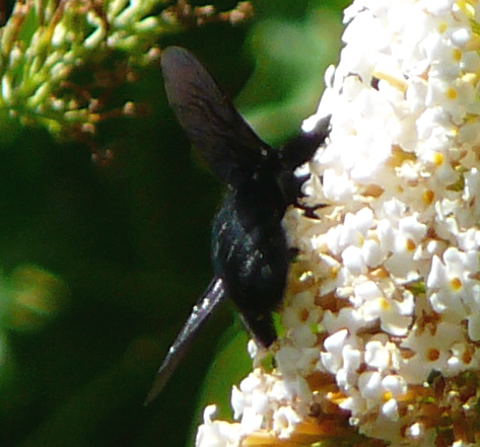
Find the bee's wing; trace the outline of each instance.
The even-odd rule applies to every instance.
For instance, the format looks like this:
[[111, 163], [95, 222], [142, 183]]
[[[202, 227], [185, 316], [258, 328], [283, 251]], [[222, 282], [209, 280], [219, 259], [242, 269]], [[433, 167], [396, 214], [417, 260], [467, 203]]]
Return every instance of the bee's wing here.
[[225, 297], [225, 289], [222, 279], [214, 277], [204, 294], [194, 307], [187, 321], [178, 335], [174, 342], [170, 347], [167, 355], [158, 371], [151, 389], [146, 398], [144, 405], [151, 403], [159, 394], [187, 352], [196, 334], [201, 328], [216, 307], [222, 302]]
[[181, 47], [169, 47], [162, 51], [161, 63], [168, 100], [180, 123], [187, 133], [190, 140], [206, 161], [213, 172], [222, 180], [231, 184], [235, 183], [237, 169], [248, 172], [263, 160], [271, 148], [259, 138], [241, 116], [210, 74], [191, 53]]

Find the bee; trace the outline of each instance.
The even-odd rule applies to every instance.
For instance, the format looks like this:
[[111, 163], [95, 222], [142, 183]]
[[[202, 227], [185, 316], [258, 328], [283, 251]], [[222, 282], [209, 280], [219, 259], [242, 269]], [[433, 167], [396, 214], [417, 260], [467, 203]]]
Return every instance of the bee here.
[[292, 204], [312, 212], [298, 203], [301, 193], [301, 186], [306, 179], [294, 176], [295, 169], [309, 160], [328, 136], [330, 116], [323, 118], [311, 132], [304, 132], [276, 150], [261, 140], [243, 118], [204, 66], [186, 49], [173, 46], [162, 51], [161, 64], [168, 101], [183, 129], [214, 175], [226, 185], [226, 194], [221, 207], [213, 220], [211, 252], [214, 278], [193, 309], [187, 321], [168, 351], [145, 402], [149, 403], [157, 396], [180, 362], [196, 334], [217, 306], [228, 297], [234, 302], [246, 327], [259, 345], [268, 349], [277, 338], [272, 314], [282, 302], [291, 255], [281, 222], [287, 208]]

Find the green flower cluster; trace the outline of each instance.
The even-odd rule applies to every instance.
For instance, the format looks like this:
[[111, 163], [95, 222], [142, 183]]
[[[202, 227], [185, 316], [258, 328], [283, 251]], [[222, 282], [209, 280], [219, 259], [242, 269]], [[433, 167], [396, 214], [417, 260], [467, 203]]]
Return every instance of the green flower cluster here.
[[135, 78], [134, 69], [147, 65], [156, 59], [161, 51], [155, 46], [161, 36], [179, 31], [187, 26], [193, 26], [216, 20], [240, 20], [248, 16], [251, 12], [245, 2], [239, 4], [236, 9], [226, 13], [217, 13], [213, 7], [193, 8], [187, 1], [143, 0], [25, 0], [17, 2], [8, 21], [0, 31], [0, 142], [9, 141], [22, 125], [41, 125], [57, 137], [70, 137], [78, 133], [94, 133], [96, 124], [103, 119], [115, 115], [132, 113], [132, 103], [113, 107], [106, 98], [110, 98], [112, 91], [120, 85]]

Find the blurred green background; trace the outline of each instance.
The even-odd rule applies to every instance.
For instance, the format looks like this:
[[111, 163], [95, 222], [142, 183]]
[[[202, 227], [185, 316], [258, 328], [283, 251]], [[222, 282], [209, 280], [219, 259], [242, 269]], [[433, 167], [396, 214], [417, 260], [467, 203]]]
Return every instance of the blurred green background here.
[[[210, 257], [210, 222], [222, 195], [221, 186], [199, 162], [167, 105], [159, 67], [145, 68], [139, 80], [118, 91], [118, 102], [130, 100], [149, 105], [149, 112], [141, 117], [112, 119], [102, 123], [97, 142], [103, 148], [114, 147], [114, 159], [104, 167], [93, 163], [88, 149], [78, 143], [58, 143], [46, 131], [27, 127], [0, 150], [0, 446], [189, 446], [204, 405], [213, 401], [220, 405], [220, 416], [231, 417], [229, 402], [231, 386], [247, 374], [251, 365], [246, 352], [247, 337], [229, 304], [216, 314], [160, 397], [148, 408], [141, 406], [166, 350], [211, 278]], [[240, 26], [214, 24], [172, 35], [159, 42], [161, 47], [172, 44], [188, 47], [204, 62], [264, 139], [275, 145], [295, 134], [303, 118], [314, 112], [323, 88], [323, 73], [328, 64], [337, 62], [341, 32], [341, 11], [348, 1], [262, 0], [254, 2], [256, 18]], [[213, 4], [220, 9], [232, 8], [236, 2], [218, 1]]]

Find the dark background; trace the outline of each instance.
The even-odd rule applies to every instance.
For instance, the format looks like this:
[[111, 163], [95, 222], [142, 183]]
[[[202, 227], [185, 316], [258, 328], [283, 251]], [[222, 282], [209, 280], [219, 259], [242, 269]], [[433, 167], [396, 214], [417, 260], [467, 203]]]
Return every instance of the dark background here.
[[[231, 307], [227, 305], [214, 317], [161, 395], [149, 408], [141, 406], [155, 373], [170, 343], [212, 276], [209, 257], [210, 222], [221, 198], [221, 186], [200, 163], [167, 106], [159, 67], [153, 66], [142, 72], [139, 80], [118, 92], [119, 98], [148, 104], [150, 112], [139, 118], [111, 120], [102, 124], [98, 144], [114, 150], [114, 159], [105, 166], [92, 163], [90, 151], [78, 143], [60, 143], [40, 129], [27, 128], [0, 152], [0, 446], [188, 446], [206, 403], [219, 403], [221, 416], [231, 418], [229, 403], [231, 386], [247, 374], [251, 365], [245, 350], [247, 338]], [[173, 35], [160, 42], [161, 47], [172, 44], [188, 47], [204, 62], [264, 139], [275, 145], [296, 133], [302, 119], [314, 112], [323, 88], [323, 74], [327, 65], [337, 61], [340, 43], [341, 11], [347, 1], [266, 0], [255, 2], [256, 19], [235, 28], [228, 24], [215, 24]], [[218, 9], [232, 8], [235, 2], [216, 2]]]

